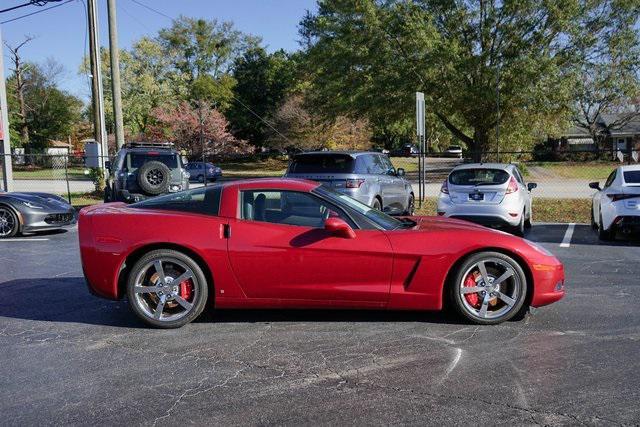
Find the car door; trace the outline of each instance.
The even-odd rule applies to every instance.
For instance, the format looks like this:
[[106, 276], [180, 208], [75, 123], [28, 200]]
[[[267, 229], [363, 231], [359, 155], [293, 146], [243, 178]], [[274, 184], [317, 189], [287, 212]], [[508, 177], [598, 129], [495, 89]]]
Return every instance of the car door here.
[[393, 211], [396, 207], [398, 202], [397, 195], [394, 191], [393, 184], [393, 177], [388, 174], [388, 170], [380, 155], [374, 154], [368, 155], [368, 156], [372, 165], [372, 171], [375, 175], [380, 189], [380, 195], [382, 198], [383, 203], [382, 210], [386, 212]]
[[379, 157], [389, 179], [389, 191], [392, 195], [394, 205], [393, 206], [395, 211], [404, 212], [407, 207], [409, 197], [409, 193], [407, 192], [405, 180], [401, 177], [397, 176], [395, 168], [388, 157], [384, 155], [380, 155]]
[[351, 239], [334, 236], [323, 228], [324, 219], [329, 216], [338, 216], [355, 227], [354, 223], [344, 211], [312, 194], [303, 192], [274, 190], [242, 190], [239, 195], [240, 203], [240, 217], [230, 222], [230, 237], [228, 241], [229, 259], [236, 277], [247, 297], [285, 300], [330, 301], [356, 301], [382, 304], [386, 302], [389, 294], [392, 264], [392, 250], [387, 237], [379, 230], [355, 230], [356, 237]]

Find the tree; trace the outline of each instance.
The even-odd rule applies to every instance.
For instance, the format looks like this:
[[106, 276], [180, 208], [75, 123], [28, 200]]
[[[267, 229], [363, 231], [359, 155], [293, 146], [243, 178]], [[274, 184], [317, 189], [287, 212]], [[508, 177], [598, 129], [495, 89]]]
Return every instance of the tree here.
[[292, 89], [296, 81], [296, 61], [295, 56], [290, 55], [281, 50], [269, 55], [262, 47], [256, 47], [247, 51], [233, 63], [233, 75], [237, 83], [234, 88], [233, 93], [234, 101], [228, 111], [228, 115], [233, 132], [237, 137], [247, 140], [252, 144], [259, 147], [264, 145], [270, 131], [269, 124], [265, 121], [278, 107], [283, 101], [288, 92]]
[[288, 96], [273, 116], [273, 129], [269, 132], [270, 138], [266, 141], [270, 147], [282, 150], [295, 149], [303, 150], [334, 149], [367, 149], [371, 147], [371, 132], [368, 122], [364, 119], [353, 120], [345, 116], [339, 116], [330, 121], [309, 111], [305, 108], [303, 95], [298, 93]]
[[19, 132], [21, 143], [28, 146], [29, 140], [29, 133], [27, 119], [27, 108], [24, 95], [26, 82], [24, 76], [25, 69], [20, 52], [21, 48], [34, 39], [30, 36], [25, 36], [24, 40], [15, 46], [13, 46], [6, 42], [5, 43], [10, 52], [13, 66], [12, 70], [15, 78], [15, 82], [14, 86], [15, 90], [15, 94], [18, 104], [18, 109], [14, 116], [18, 122]]
[[[525, 0], [517, 2], [482, 0], [477, 2], [430, 0], [399, 1], [353, 0], [322, 0], [317, 13], [308, 15], [301, 23], [301, 31], [308, 49], [308, 61], [312, 75], [312, 103], [329, 114], [343, 113], [369, 117], [373, 123], [403, 121], [413, 116], [413, 94], [417, 89], [425, 92], [428, 108], [452, 134], [480, 157], [480, 153], [494, 148], [496, 124], [508, 123], [504, 131], [517, 130], [512, 135], [501, 131], [501, 142], [507, 140], [521, 148], [529, 148], [535, 139], [535, 128], [548, 130], [552, 133], [562, 127], [570, 114], [572, 88], [575, 83], [571, 60], [577, 60], [573, 50], [581, 43], [590, 42], [578, 30], [582, 18], [607, 0], [550, 2], [542, 0]], [[499, 113], [497, 107], [498, 91], [500, 98]]]
[[182, 16], [175, 20], [170, 28], [160, 30], [158, 39], [171, 63], [177, 79], [184, 79], [189, 89], [190, 99], [204, 100], [216, 103], [220, 109], [226, 109], [230, 103], [231, 89], [235, 83], [230, 74], [230, 68], [234, 61], [245, 51], [259, 42], [258, 38], [244, 34], [234, 28], [233, 23], [214, 20], [196, 19]]
[[170, 140], [176, 143], [177, 148], [187, 151], [190, 155], [195, 157], [217, 155], [242, 154], [250, 152], [250, 148], [246, 142], [235, 138], [228, 130], [228, 122], [219, 111], [204, 104], [197, 108], [185, 101], [181, 101], [177, 106], [168, 106], [158, 107], [151, 112], [156, 124], [149, 127], [145, 136], [151, 140]]
[[[82, 101], [57, 87], [57, 77], [62, 71], [62, 66], [53, 60], [49, 60], [42, 64], [29, 64], [23, 68], [23, 86], [24, 104], [26, 108], [26, 123], [28, 131], [28, 143], [31, 148], [43, 148], [47, 146], [50, 140], [65, 139], [74, 132], [74, 126], [79, 122], [81, 117]], [[19, 111], [19, 103], [16, 97], [8, 97], [9, 111]], [[11, 114], [10, 126], [15, 129], [24, 129], [21, 120], [15, 120], [16, 116]], [[15, 89], [18, 83], [17, 77], [14, 73], [7, 82], [11, 91], [15, 93]]]
[[[602, 8], [585, 15], [582, 24], [583, 37], [591, 42], [582, 44], [576, 49], [581, 59], [576, 70], [578, 76], [575, 92], [576, 105], [573, 118], [574, 124], [588, 132], [599, 149], [604, 148], [604, 142], [611, 131], [619, 129], [640, 114], [634, 103], [640, 96], [640, 37], [636, 29], [640, 15], [640, 2], [632, 1], [628, 3], [620, 2], [605, 3]], [[613, 120], [605, 122], [601, 120], [603, 114], [618, 113]]]

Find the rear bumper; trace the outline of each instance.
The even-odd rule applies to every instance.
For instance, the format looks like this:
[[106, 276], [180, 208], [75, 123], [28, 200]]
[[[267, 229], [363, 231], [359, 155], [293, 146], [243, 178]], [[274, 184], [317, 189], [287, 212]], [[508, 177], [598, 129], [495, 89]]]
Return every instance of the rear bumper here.
[[503, 227], [514, 226], [519, 223], [519, 218], [515, 224], [511, 223], [507, 219], [500, 216], [488, 215], [448, 215], [449, 218], [465, 220], [471, 222], [482, 225], [488, 227]]
[[438, 200], [437, 211], [438, 215], [456, 219], [460, 219], [465, 220], [489, 227], [510, 227], [517, 226], [521, 220], [523, 208], [520, 204], [514, 201], [502, 202], [498, 204], [466, 203], [454, 203], [448, 195], [441, 193]]

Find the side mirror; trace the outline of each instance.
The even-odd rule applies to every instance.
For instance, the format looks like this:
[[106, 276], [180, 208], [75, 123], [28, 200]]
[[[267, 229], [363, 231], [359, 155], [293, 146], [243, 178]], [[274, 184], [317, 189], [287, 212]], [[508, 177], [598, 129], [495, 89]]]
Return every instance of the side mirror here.
[[334, 217], [330, 217], [324, 221], [324, 228], [335, 236], [338, 237], [347, 238], [351, 239], [357, 237], [354, 231], [345, 221], [340, 218]]
[[537, 183], [528, 183], [527, 186], [528, 190], [530, 191], [538, 187]]
[[591, 182], [590, 184], [589, 182], [589, 187], [593, 189], [599, 190], [600, 192], [601, 188], [598, 182]]
[[105, 161], [105, 167], [110, 173], [111, 169], [111, 161]]
[[396, 174], [398, 177], [402, 177], [405, 176], [406, 173], [404, 168], [398, 168], [396, 172]]

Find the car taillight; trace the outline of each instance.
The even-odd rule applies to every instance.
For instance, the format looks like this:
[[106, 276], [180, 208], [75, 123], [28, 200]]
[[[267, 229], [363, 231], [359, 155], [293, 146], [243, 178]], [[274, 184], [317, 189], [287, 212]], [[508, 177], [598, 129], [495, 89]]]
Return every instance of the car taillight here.
[[366, 181], [363, 179], [347, 179], [346, 182], [346, 188], [358, 188]]
[[613, 202], [621, 200], [630, 199], [630, 198], [639, 197], [638, 195], [634, 194], [607, 194], [607, 195]]
[[518, 186], [517, 182], [514, 177], [511, 177], [506, 192], [506, 194], [510, 194], [514, 193], [518, 191]]
[[445, 194], [449, 194], [448, 183], [446, 179], [445, 180], [442, 185], [440, 191]]

